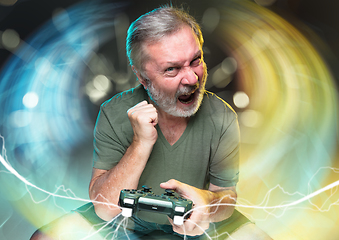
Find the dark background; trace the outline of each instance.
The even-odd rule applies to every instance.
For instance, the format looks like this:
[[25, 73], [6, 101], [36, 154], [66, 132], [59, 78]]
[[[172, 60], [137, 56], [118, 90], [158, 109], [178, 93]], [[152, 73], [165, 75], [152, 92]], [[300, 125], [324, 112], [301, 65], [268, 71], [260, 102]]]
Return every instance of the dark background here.
[[[299, 27], [300, 21], [308, 26], [326, 43], [326, 47], [315, 45], [318, 49], [332, 71], [335, 79], [338, 85], [339, 73], [339, 64], [338, 60], [339, 54], [339, 17], [338, 13], [339, 7], [339, 1], [335, 0], [276, 0], [274, 4], [266, 7], [293, 23], [301, 32], [305, 31]], [[10, 29], [14, 29], [19, 34], [20, 38], [24, 40], [28, 38], [45, 23], [50, 20], [53, 13], [57, 8], [67, 8], [81, 1], [78, 0], [18, 0], [14, 5], [8, 5], [8, 1], [0, 0], [0, 32]], [[170, 1], [162, 1], [148, 0], [140, 1], [129, 1], [130, 7], [126, 8], [126, 12], [132, 21], [142, 14]], [[36, 227], [30, 225], [20, 214], [16, 213], [12, 217], [16, 219], [17, 224], [14, 228], [7, 231], [2, 229], [4, 236], [16, 236], [20, 235], [21, 239], [28, 239]], [[190, 9], [190, 13], [200, 20], [205, 9], [212, 4], [218, 4], [218, 1], [206, 1], [186, 0], [184, 5]], [[0, 46], [0, 70], [8, 60], [13, 54]], [[218, 59], [217, 52], [213, 53], [213, 46], [210, 47], [214, 59], [207, 59], [207, 63], [209, 67], [213, 66]], [[172, 0], [173, 5], [181, 5], [183, 1], [178, 1]], [[98, 106], [94, 106], [93, 120], [95, 119]], [[228, 88], [234, 87], [231, 83]], [[107, 0], [104, 2], [116, 2]], [[15, 232], [20, 230], [20, 234]], [[312, 38], [308, 39], [313, 42]], [[208, 45], [208, 38], [206, 42]]]
[[[301, 21], [307, 25], [320, 36], [329, 47], [333, 56], [328, 52], [324, 53], [324, 57], [328, 59], [328, 63], [332, 66], [334, 71], [337, 72], [337, 68], [339, 52], [339, 46], [338, 42], [339, 36], [339, 17], [338, 13], [339, 7], [339, 1], [327, 0], [317, 1], [319, 0], [276, 0], [271, 6], [267, 6], [268, 8], [294, 23], [294, 19]], [[0, 0], [0, 32], [9, 29], [13, 29], [18, 32], [21, 39], [25, 39], [43, 24], [50, 19], [54, 10], [58, 8], [67, 8], [76, 3], [81, 2], [78, 0], [50, 0], [46, 1], [40, 0], [18, 0], [13, 6], [6, 6], [1, 3], [12, 2], [9, 0]], [[136, 19], [140, 14], [140, 12], [147, 12], [162, 4], [170, 2], [159, 0], [148, 0], [144, 1], [125, 1], [131, 3], [131, 7], [128, 8], [126, 12], [131, 19]], [[213, 4], [217, 5], [219, 1], [199, 1], [187, 0], [183, 5], [191, 9], [191, 13], [198, 19], [209, 5]], [[0, 66], [2, 66], [11, 53], [4, 49], [0, 48]], [[172, 0], [173, 5], [181, 5], [183, 1], [178, 1]], [[116, 2], [113, 0], [107, 0], [104, 2]]]

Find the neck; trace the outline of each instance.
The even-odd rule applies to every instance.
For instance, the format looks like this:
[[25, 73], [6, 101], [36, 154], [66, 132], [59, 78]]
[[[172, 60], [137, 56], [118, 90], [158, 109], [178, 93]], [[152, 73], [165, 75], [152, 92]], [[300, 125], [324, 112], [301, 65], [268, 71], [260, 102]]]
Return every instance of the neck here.
[[184, 132], [188, 124], [188, 122], [190, 118], [188, 117], [176, 117], [167, 113], [160, 109], [156, 106], [158, 113], [158, 125], [160, 128], [164, 136], [168, 142], [171, 146], [175, 143], [177, 142]]

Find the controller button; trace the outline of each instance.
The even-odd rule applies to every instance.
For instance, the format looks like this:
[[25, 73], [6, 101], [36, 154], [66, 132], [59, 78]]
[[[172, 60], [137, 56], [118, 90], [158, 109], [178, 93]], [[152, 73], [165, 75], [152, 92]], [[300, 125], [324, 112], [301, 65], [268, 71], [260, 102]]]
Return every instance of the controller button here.
[[133, 212], [133, 209], [126, 208], [122, 208], [122, 213], [121, 214], [125, 217], [131, 217]]
[[124, 201], [124, 204], [134, 204], [134, 199], [130, 199], [126, 198], [122, 201]]
[[174, 216], [173, 221], [174, 224], [177, 225], [183, 225], [183, 219], [184, 221], [183, 217], [178, 216]]
[[145, 192], [150, 192], [150, 191], [152, 188], [145, 185], [142, 186], [142, 187]]
[[175, 209], [176, 212], [182, 212], [182, 214], [185, 210], [185, 208], [183, 207], [176, 206]]
[[165, 195], [169, 196], [173, 196], [174, 194], [174, 190], [170, 189], [166, 189], [165, 192], [166, 192]]

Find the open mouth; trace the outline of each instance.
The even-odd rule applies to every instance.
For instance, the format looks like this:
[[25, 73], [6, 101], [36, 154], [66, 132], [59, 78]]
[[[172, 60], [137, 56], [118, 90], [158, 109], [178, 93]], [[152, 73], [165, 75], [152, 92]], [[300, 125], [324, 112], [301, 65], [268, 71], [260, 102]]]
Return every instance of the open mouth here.
[[185, 95], [182, 95], [178, 97], [178, 99], [181, 103], [185, 104], [189, 104], [189, 103], [193, 102], [194, 98], [195, 91], [194, 93], [193, 91], [193, 93]]

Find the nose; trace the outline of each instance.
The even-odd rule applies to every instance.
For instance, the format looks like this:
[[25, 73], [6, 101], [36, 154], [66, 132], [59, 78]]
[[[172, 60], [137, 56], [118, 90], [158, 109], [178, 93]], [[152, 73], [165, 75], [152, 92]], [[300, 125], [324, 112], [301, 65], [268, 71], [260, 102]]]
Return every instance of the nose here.
[[185, 69], [181, 82], [182, 85], [195, 85], [198, 81], [198, 75], [194, 72], [190, 66], [186, 67], [185, 68]]

